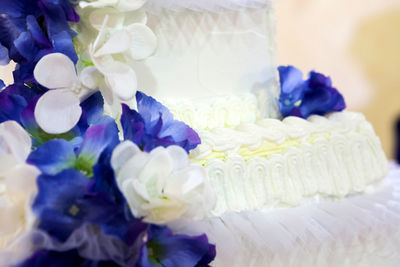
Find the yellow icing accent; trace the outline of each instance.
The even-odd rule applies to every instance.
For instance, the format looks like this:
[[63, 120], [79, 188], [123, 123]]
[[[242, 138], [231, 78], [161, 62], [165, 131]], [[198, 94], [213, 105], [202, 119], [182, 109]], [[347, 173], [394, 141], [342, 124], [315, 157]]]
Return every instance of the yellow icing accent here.
[[246, 161], [250, 158], [257, 157], [268, 157], [268, 155], [273, 154], [281, 154], [289, 147], [299, 146], [300, 145], [300, 141], [295, 139], [288, 139], [288, 140], [281, 144], [277, 144], [273, 142], [269, 141], [264, 141], [259, 148], [255, 150], [251, 150], [250, 148], [246, 147], [241, 147], [238, 152], [238, 154], [244, 158]]
[[[246, 161], [250, 159], [255, 157], [259, 157], [268, 158], [269, 155], [274, 154], [282, 154], [287, 148], [292, 147], [297, 147], [301, 145], [302, 141], [300, 139], [290, 138], [284, 142], [280, 144], [270, 141], [264, 141], [257, 149], [253, 150], [248, 147], [243, 146], [237, 151], [237, 155], [241, 156]], [[192, 162], [204, 165], [209, 161], [213, 159], [217, 159], [225, 161], [228, 156], [227, 152], [212, 150], [210, 154], [203, 158], [197, 159], [193, 157], [189, 158]], [[332, 133], [313, 133], [306, 139], [309, 144], [314, 144], [317, 139], [321, 137], [330, 141]]]

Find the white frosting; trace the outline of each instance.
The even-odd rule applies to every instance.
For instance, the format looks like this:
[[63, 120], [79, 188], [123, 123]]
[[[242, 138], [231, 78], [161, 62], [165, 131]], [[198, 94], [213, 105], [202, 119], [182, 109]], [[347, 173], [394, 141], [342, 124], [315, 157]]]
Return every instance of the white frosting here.
[[308, 267], [312, 266], [331, 267], [376, 267], [380, 266], [391, 267], [399, 266], [400, 258], [400, 169], [392, 169], [389, 176], [381, 185], [372, 192], [334, 201], [324, 199], [317, 203], [309, 203], [295, 208], [244, 212], [225, 214], [221, 216], [200, 221], [182, 221], [170, 226], [174, 232], [181, 234], [196, 235], [206, 233], [211, 243], [216, 244], [217, 253], [216, 260], [210, 265], [218, 267], [224, 266], [240, 267], [244, 266], [255, 267], [265, 266], [272, 267]]
[[307, 120], [291, 117], [282, 121], [270, 119], [266, 119], [254, 124], [241, 125], [235, 129], [220, 128], [209, 132], [205, 131], [199, 132], [203, 142], [191, 155], [191, 159], [204, 165], [207, 171], [209, 180], [218, 195], [217, 206], [211, 215], [220, 215], [227, 212], [249, 210], [257, 210], [274, 206], [298, 205], [307, 199], [319, 197], [343, 197], [353, 193], [364, 192], [368, 186], [381, 180], [387, 174], [387, 160], [381, 148], [380, 140], [375, 134], [372, 127], [360, 113], [340, 112], [325, 117], [317, 116], [311, 117]]
[[214, 12], [223, 10], [228, 9], [251, 8], [258, 8], [263, 6], [272, 2], [274, 0], [149, 0], [146, 5], [147, 10], [152, 11], [156, 11], [162, 9], [166, 9], [179, 10], [184, 8], [198, 11], [205, 10]]
[[218, 127], [226, 127], [231, 128], [243, 123], [251, 123], [261, 118], [261, 114], [256, 96], [250, 93], [239, 95], [232, 95], [228, 97], [216, 97], [203, 102], [201, 100], [194, 102], [183, 99], [165, 99], [167, 100], [159, 99], [174, 115], [175, 119], [183, 121], [196, 129], [212, 129]]
[[147, 24], [154, 32], [158, 39], [158, 47], [155, 55], [134, 66], [139, 78], [139, 89], [152, 96], [165, 102], [180, 102], [186, 107], [198, 103], [212, 102], [214, 98], [230, 98], [252, 93], [256, 95], [259, 102], [269, 109], [260, 109], [261, 116], [277, 116], [274, 100], [278, 95], [276, 71], [275, 21], [272, 6], [268, 5], [260, 9], [249, 9], [238, 11], [227, 11], [218, 13], [183, 10], [178, 12], [170, 11], [164, 11], [156, 15], [149, 14]]

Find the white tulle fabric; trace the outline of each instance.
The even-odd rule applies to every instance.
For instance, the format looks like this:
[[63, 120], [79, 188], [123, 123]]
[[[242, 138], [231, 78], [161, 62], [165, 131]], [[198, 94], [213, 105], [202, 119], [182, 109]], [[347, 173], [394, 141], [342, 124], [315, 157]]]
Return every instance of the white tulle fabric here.
[[400, 170], [398, 166], [392, 165], [390, 174], [383, 183], [382, 187], [374, 192], [353, 196], [342, 200], [332, 201], [326, 200], [316, 203], [299, 207], [268, 211], [232, 213], [210, 219], [197, 222], [177, 222], [172, 226], [176, 233], [195, 234], [206, 232], [211, 242], [216, 243], [217, 251], [217, 257], [213, 265], [217, 267], [223, 266], [267, 266], [271, 267], [278, 266], [292, 267], [327, 266], [355, 267], [400, 266]]
[[228, 9], [253, 8], [258, 8], [271, 3], [276, 0], [148, 0], [145, 6], [149, 11], [153, 11], [163, 9], [173, 9], [171, 10], [188, 9], [198, 11], [206, 10], [215, 12], [216, 11], [220, 11]]
[[27, 233], [14, 242], [13, 246], [8, 248], [0, 253], [0, 266], [5, 267], [17, 264], [28, 258], [35, 251], [41, 249], [45, 249], [57, 251], [67, 251], [73, 249], [77, 249], [82, 256], [89, 259], [104, 260], [112, 260], [121, 265], [122, 266], [132, 266], [133, 262], [135, 262], [138, 256], [138, 246], [134, 244], [130, 247], [126, 246], [121, 240], [114, 236], [105, 235], [96, 227], [90, 224], [86, 224], [73, 232], [66, 242], [62, 243], [52, 238], [46, 233], [40, 230], [35, 229]]

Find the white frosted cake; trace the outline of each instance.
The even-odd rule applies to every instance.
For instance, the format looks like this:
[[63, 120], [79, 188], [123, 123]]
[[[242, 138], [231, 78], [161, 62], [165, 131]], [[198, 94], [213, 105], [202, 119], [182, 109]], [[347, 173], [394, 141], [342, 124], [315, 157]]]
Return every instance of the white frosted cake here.
[[345, 101], [329, 77], [312, 70], [305, 81], [301, 71], [292, 66], [277, 66], [274, 0], [68, 0], [50, 1], [4, 0], [0, 7], [0, 64], [16, 63], [14, 84], [8, 86], [0, 79], [0, 266], [70, 266], [257, 267], [265, 266], [296, 267], [327, 266], [340, 267], [349, 266], [396, 267], [400, 262], [400, 167], [388, 162], [372, 126], [362, 114], [345, 111]]
[[[148, 25], [158, 37], [158, 47], [154, 55], [138, 64], [139, 88], [160, 101], [170, 109], [176, 118], [189, 124], [199, 133], [202, 144], [190, 153], [191, 161], [205, 166], [210, 183], [217, 194], [217, 205], [206, 220], [199, 222], [178, 222], [173, 226], [177, 232], [196, 234], [206, 232], [217, 247], [215, 266], [396, 266], [400, 256], [396, 248], [400, 246], [399, 229], [393, 226], [400, 221], [398, 215], [384, 221], [394, 207], [398, 214], [399, 197], [393, 193], [400, 188], [381, 182], [388, 175], [388, 162], [372, 127], [362, 114], [350, 112], [334, 112], [325, 116], [314, 115], [306, 119], [294, 117], [281, 118], [277, 104], [280, 92], [276, 59], [275, 20], [273, 2], [268, 0], [250, 1], [153, 1], [147, 3]], [[384, 249], [379, 246], [386, 237], [387, 241]], [[370, 225], [371, 216], [375, 221]]]

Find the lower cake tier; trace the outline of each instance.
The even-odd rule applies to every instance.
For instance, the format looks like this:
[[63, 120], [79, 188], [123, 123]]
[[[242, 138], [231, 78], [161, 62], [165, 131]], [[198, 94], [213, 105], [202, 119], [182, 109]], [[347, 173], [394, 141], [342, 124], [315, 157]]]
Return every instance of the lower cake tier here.
[[323, 200], [319, 203], [304, 205], [294, 208], [279, 209], [274, 211], [248, 211], [229, 214], [196, 222], [178, 222], [172, 226], [177, 233], [196, 234], [206, 232], [210, 240], [216, 244], [217, 257], [211, 266], [221, 267], [266, 266], [273, 267], [277, 266], [294, 267], [324, 266], [341, 267], [392, 267], [399, 266], [400, 256], [400, 168], [393, 166], [389, 176], [376, 192], [357, 195], [338, 200]]
[[206, 169], [209, 181], [216, 192], [218, 197], [216, 207], [209, 216], [217, 216], [231, 211], [257, 210], [280, 207], [295, 206], [305, 202], [318, 200], [322, 198], [341, 198], [354, 194], [365, 192], [372, 186], [378, 183], [387, 175], [388, 163], [381, 146], [380, 140], [376, 135], [371, 125], [362, 114], [349, 112], [338, 112], [325, 116], [312, 116], [306, 120], [295, 117], [288, 117], [282, 121], [274, 119], [266, 119], [250, 124], [242, 124], [234, 129], [226, 128], [217, 128], [210, 131], [199, 131], [202, 142], [200, 146], [191, 153], [191, 161], [202, 164]]

